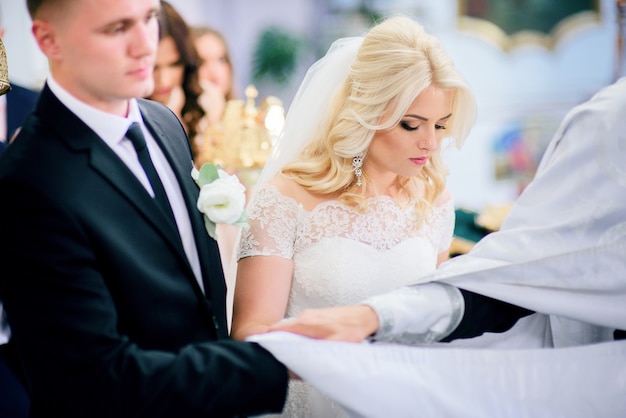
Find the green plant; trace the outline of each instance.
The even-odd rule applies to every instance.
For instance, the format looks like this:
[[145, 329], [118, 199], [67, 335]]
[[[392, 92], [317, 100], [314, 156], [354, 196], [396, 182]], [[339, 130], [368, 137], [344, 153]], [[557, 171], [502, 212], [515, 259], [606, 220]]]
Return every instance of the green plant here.
[[287, 84], [295, 71], [303, 42], [300, 38], [281, 28], [276, 26], [272, 26], [263, 30], [260, 35], [254, 51], [253, 64], [253, 81], [258, 82], [267, 78], [281, 85]]

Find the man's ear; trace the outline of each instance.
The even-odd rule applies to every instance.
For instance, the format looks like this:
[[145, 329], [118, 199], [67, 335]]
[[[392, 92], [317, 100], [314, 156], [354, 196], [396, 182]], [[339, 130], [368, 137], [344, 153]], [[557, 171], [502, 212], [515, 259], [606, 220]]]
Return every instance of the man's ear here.
[[61, 51], [58, 42], [56, 30], [49, 22], [42, 20], [34, 20], [32, 26], [32, 32], [37, 43], [40, 49], [48, 59], [55, 60], [60, 58]]

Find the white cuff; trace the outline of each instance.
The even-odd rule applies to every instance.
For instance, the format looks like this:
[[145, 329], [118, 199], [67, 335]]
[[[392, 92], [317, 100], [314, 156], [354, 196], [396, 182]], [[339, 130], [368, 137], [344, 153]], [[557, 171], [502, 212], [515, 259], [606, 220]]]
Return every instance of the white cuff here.
[[464, 302], [461, 292], [455, 287], [437, 282], [423, 284], [401, 288], [387, 294], [376, 296], [366, 299], [363, 303], [372, 307], [377, 313], [380, 325], [378, 330], [372, 339], [376, 341], [392, 342], [406, 344], [419, 344], [436, 342], [446, 337], [459, 325], [464, 313]]

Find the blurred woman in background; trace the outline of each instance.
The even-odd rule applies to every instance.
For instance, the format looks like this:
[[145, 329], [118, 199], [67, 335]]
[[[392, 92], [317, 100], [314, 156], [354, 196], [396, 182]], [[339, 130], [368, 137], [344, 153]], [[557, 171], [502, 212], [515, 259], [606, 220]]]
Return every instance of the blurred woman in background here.
[[179, 13], [167, 1], [161, 1], [161, 5], [159, 41], [154, 72], [154, 91], [148, 98], [165, 104], [178, 116], [186, 130], [190, 139], [192, 151], [195, 157], [198, 153], [196, 138], [199, 132], [200, 122], [205, 115], [205, 111], [198, 101], [202, 91], [199, 81], [198, 72], [200, 61], [194, 45], [188, 25]]
[[221, 119], [227, 102], [235, 98], [233, 83], [233, 67], [232, 62], [226, 41], [222, 34], [209, 27], [204, 26], [192, 28], [192, 35], [196, 49], [201, 61], [198, 73], [203, 93], [199, 100], [207, 113], [207, 122], [211, 125], [218, 123]]

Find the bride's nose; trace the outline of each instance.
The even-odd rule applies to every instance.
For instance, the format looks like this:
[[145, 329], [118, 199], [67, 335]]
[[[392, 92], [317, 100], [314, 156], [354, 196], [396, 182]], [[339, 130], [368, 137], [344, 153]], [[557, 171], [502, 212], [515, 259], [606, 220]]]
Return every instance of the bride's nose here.
[[434, 129], [425, 130], [423, 135], [418, 142], [418, 147], [422, 150], [433, 150], [437, 148], [438, 144], [437, 137], [435, 133]]

